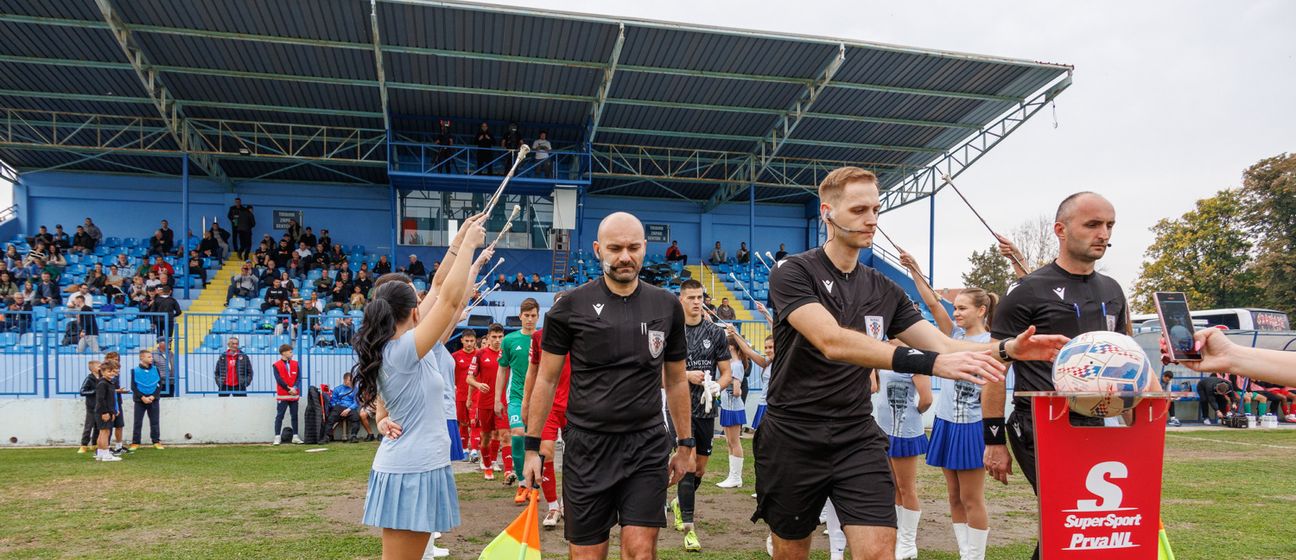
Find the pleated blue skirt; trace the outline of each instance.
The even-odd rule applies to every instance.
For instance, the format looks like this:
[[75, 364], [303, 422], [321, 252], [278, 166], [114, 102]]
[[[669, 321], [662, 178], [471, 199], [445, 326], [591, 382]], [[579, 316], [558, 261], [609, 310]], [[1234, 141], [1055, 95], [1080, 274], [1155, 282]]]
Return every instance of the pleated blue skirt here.
[[758, 405], [751, 422], [751, 427], [753, 430], [757, 430], [765, 414], [766, 408], [766, 404]]
[[933, 427], [930, 447], [926, 459], [928, 465], [954, 470], [965, 470], [982, 469], [984, 465], [984, 436], [981, 422], [956, 423], [937, 418]]
[[720, 425], [723, 427], [736, 426], [743, 426], [746, 422], [746, 415], [745, 410], [729, 410], [721, 408], [719, 416]]
[[926, 435], [924, 434], [914, 437], [905, 438], [889, 436], [890, 444], [888, 451], [888, 457], [901, 458], [922, 455], [928, 451], [928, 441]]
[[466, 456], [462, 447], [462, 442], [460, 438], [459, 425], [457, 419], [449, 419], [447, 421], [450, 438], [450, 459], [453, 461], [462, 461]]
[[362, 523], [375, 527], [422, 532], [447, 532], [460, 524], [460, 514], [456, 487], [451, 465], [437, 469], [418, 473], [387, 473], [371, 471], [369, 479]]

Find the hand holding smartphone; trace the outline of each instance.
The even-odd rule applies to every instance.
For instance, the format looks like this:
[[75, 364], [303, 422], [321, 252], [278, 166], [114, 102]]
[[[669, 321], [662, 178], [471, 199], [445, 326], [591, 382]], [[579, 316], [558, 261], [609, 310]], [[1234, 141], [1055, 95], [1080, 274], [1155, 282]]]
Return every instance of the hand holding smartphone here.
[[1174, 361], [1194, 361], [1203, 359], [1195, 347], [1194, 328], [1190, 312], [1186, 300], [1186, 295], [1181, 292], [1155, 292], [1154, 297], [1157, 313], [1161, 324], [1163, 336], [1170, 351]]

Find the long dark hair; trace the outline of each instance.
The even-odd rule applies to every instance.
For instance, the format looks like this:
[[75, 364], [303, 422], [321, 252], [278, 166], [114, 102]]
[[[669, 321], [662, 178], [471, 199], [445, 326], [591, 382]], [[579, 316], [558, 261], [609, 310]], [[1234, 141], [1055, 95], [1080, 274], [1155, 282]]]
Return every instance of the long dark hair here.
[[364, 308], [363, 323], [353, 338], [352, 345], [357, 355], [357, 361], [351, 371], [360, 408], [367, 407], [376, 401], [378, 394], [378, 381], [382, 365], [383, 349], [395, 334], [397, 324], [406, 320], [418, 305], [416, 294], [410, 287], [408, 277], [404, 277], [404, 282], [389, 281], [375, 289], [373, 299]]
[[751, 375], [751, 360], [742, 349], [738, 342], [732, 338], [728, 338], [728, 345], [732, 356], [734, 352], [739, 358], [744, 370], [744, 377]]

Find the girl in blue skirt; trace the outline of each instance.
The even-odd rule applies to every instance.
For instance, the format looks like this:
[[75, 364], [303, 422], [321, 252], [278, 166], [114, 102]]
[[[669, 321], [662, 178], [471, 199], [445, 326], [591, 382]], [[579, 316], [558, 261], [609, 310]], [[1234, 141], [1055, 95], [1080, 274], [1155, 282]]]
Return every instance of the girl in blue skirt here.
[[728, 477], [715, 485], [722, 488], [735, 488], [743, 486], [742, 477], [744, 459], [743, 448], [741, 442], [741, 431], [746, 422], [745, 404], [741, 387], [747, 371], [751, 370], [751, 360], [744, 355], [737, 342], [731, 336], [728, 341], [728, 348], [731, 356], [730, 369], [732, 376], [731, 386], [721, 390], [719, 423], [723, 428], [728, 448], [729, 470]]
[[447, 531], [460, 524], [457, 492], [450, 464], [450, 445], [444, 402], [447, 387], [432, 350], [459, 318], [460, 307], [470, 283], [471, 255], [485, 238], [481, 215], [467, 219], [449, 248], [441, 267], [445, 274], [437, 295], [426, 297], [422, 306], [409, 279], [397, 277], [376, 287], [371, 302], [365, 306], [364, 319], [353, 344], [358, 360], [353, 370], [360, 407], [380, 404], [378, 416], [380, 430], [391, 429], [391, 422], [383, 422], [387, 414], [399, 421], [399, 434], [383, 432], [385, 436], [375, 456], [369, 480], [363, 519], [365, 524], [382, 528], [383, 558], [421, 558], [432, 533]]
[[[982, 428], [981, 387], [972, 383], [942, 379], [927, 463], [941, 468], [945, 477], [953, 525], [962, 560], [983, 560], [988, 534], [988, 517], [985, 503], [983, 457], [985, 448]], [[984, 343], [990, 341], [989, 327], [998, 299], [996, 295], [977, 288], [969, 288], [962, 291], [954, 300], [954, 338]]]
[[[766, 397], [769, 379], [769, 374], [772, 369], [775, 349], [772, 335], [766, 337], [763, 348], [764, 354], [754, 351], [744, 338], [730, 325], [728, 329], [730, 340], [734, 342], [741, 351], [742, 355], [749, 360], [749, 364], [753, 364], [760, 367], [761, 391], [757, 401], [757, 406], [749, 426], [754, 431], [758, 428], [766, 409]], [[751, 367], [749, 366], [746, 371], [751, 372]]]

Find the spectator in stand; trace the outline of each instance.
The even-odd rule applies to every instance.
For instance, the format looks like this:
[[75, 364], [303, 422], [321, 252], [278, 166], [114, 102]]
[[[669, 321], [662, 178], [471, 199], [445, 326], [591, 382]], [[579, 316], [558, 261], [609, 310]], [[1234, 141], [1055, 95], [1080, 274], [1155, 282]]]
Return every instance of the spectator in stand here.
[[725, 321], [732, 321], [736, 319], [736, 311], [731, 307], [727, 298], [722, 298], [722, 302], [715, 310], [716, 315], [721, 319]]
[[189, 274], [198, 276], [204, 289], [207, 285], [207, 272], [203, 264], [203, 259], [197, 250], [191, 250], [189, 254], [188, 263]]
[[33, 238], [32, 245], [35, 246], [37, 241], [41, 242], [41, 244], [47, 246], [53, 244], [53, 235], [49, 233], [46, 226], [42, 225], [38, 229], [38, 233]]
[[99, 333], [98, 325], [95, 318], [94, 309], [88, 305], [85, 297], [78, 295], [73, 298], [74, 310], [80, 313], [74, 317], [78, 328], [77, 342], [77, 353], [84, 353], [88, 350], [96, 355], [101, 351], [98, 343]]
[[366, 296], [360, 285], [354, 285], [352, 294], [349, 297], [347, 309], [349, 311], [362, 311], [366, 304]]
[[40, 281], [35, 287], [35, 297], [38, 305], [57, 306], [62, 303], [62, 297], [59, 289], [57, 283], [53, 281], [51, 273], [47, 271], [40, 272]]
[[1202, 378], [1198, 383], [1196, 388], [1199, 398], [1199, 412], [1204, 424], [1209, 425], [1217, 423], [1238, 405], [1238, 397], [1232, 384], [1217, 373], [1212, 373], [1207, 377]]
[[751, 256], [750, 252], [744, 242], [740, 242], [740, 247], [736, 253], [736, 262], [739, 264], [747, 264], [750, 262]]
[[779, 250], [775, 253], [774, 258], [776, 262], [782, 260], [786, 258], [788, 254], [783, 243], [780, 243]]
[[215, 371], [215, 378], [219, 391], [219, 396], [224, 397], [233, 396], [242, 397], [246, 396], [246, 390], [253, 380], [253, 370], [250, 358], [240, 350], [239, 338], [235, 337], [230, 337], [227, 342], [227, 351], [216, 360]]
[[271, 258], [273, 259], [275, 268], [285, 268], [291, 260], [293, 255], [293, 250], [287, 238], [280, 240], [271, 253]]
[[162, 393], [162, 378], [158, 369], [153, 362], [153, 355], [150, 349], [139, 349], [139, 364], [132, 370], [131, 387], [134, 405], [134, 412], [131, 450], [138, 449], [141, 441], [142, 423], [145, 415], [149, 416], [150, 438], [154, 448], [159, 450], [164, 448], [161, 442], [159, 425], [160, 415], [159, 399]]
[[306, 271], [321, 269], [326, 269], [330, 263], [330, 256], [324, 246], [317, 243], [312, 250], [312, 254], [306, 262]]
[[354, 287], [352, 283], [349, 270], [343, 269], [334, 283], [330, 295], [330, 299], [329, 308], [344, 308], [346, 305]]
[[35, 305], [36, 299], [36, 293], [35, 284], [32, 280], [28, 280], [23, 283], [21, 290], [15, 297], [21, 296], [26, 302], [28, 306]]
[[215, 255], [219, 259], [224, 260], [230, 256], [231, 253], [232, 233], [220, 226], [214, 219], [209, 230], [220, 249]]
[[269, 309], [275, 309], [279, 308], [282, 302], [287, 302], [290, 298], [291, 294], [289, 289], [284, 287], [279, 278], [272, 279], [272, 286], [266, 292], [260, 310], [264, 312]]
[[132, 306], [143, 308], [147, 303], [149, 299], [147, 292], [147, 288], [144, 282], [144, 277], [139, 276], [135, 276], [128, 288], [128, 295]]
[[324, 310], [323, 302], [318, 299], [318, 295], [312, 292], [309, 299], [303, 302], [297, 310], [298, 323], [302, 325], [311, 325], [318, 322], [315, 318], [322, 314]]
[[687, 266], [687, 255], [683, 254], [678, 245], [678, 241], [672, 241], [671, 246], [666, 250], [665, 257], [668, 262], [674, 262], [678, 261]]
[[67, 266], [67, 262], [58, 246], [55, 245], [50, 247], [49, 256], [44, 265], [43, 270], [48, 270], [57, 281]]
[[252, 205], [243, 206], [240, 199], [236, 197], [234, 206], [230, 208], [227, 216], [233, 228], [235, 240], [234, 250], [239, 253], [241, 259], [246, 260], [253, 249], [252, 241], [252, 231], [256, 224]]
[[272, 334], [277, 335], [287, 334], [294, 339], [297, 337], [298, 329], [298, 315], [292, 304], [288, 301], [282, 301], [279, 306], [274, 329]]
[[149, 256], [165, 256], [172, 254], [173, 246], [165, 238], [161, 230], [156, 230], [153, 236], [149, 241]]
[[421, 279], [427, 277], [428, 275], [423, 263], [419, 261], [417, 255], [411, 254], [409, 256], [409, 263], [405, 269], [404, 272], [413, 279]]
[[392, 267], [386, 255], [381, 255], [378, 261], [373, 268], [373, 273], [375, 277], [381, 277], [381, 276], [392, 272]]
[[708, 261], [712, 266], [726, 263], [728, 260], [727, 253], [722, 248], [720, 241], [716, 241], [714, 248], [709, 257]]
[[83, 226], [77, 226], [76, 232], [73, 237], [71, 251], [83, 254], [88, 254], [93, 252], [96, 246], [96, 240], [88, 234]]
[[292, 276], [289, 271], [283, 271], [279, 273], [280, 288], [281, 287], [291, 292], [297, 289], [296, 283], [292, 280]]
[[0, 299], [5, 303], [12, 301], [15, 295], [19, 293], [19, 286], [13, 281], [12, 276], [8, 271], [0, 271]]
[[514, 291], [532, 291], [530, 285], [527, 281], [524, 274], [520, 272], [518, 272], [510, 283], [508, 288]]
[[198, 254], [205, 257], [218, 259], [222, 258], [222, 250], [215, 234], [211, 230], [203, 232], [203, 236], [198, 245], [197, 250]]
[[314, 248], [319, 242], [317, 236], [313, 233], [312, 228], [308, 226], [297, 240], [300, 242], [305, 243], [307, 247]]
[[290, 416], [290, 422], [292, 429], [292, 443], [297, 444], [303, 443], [299, 436], [298, 403], [301, 388], [299, 363], [293, 359], [292, 345], [284, 344], [278, 348], [281, 359], [276, 361], [273, 366], [275, 376], [277, 401], [273, 444], [278, 446], [281, 442], [281, 436], [284, 416], [286, 411]]
[[233, 277], [226, 296], [226, 305], [235, 296], [246, 299], [250, 299], [257, 294], [258, 286], [258, 281], [256, 277], [253, 273], [253, 266], [249, 263], [244, 263], [239, 274]]
[[552, 162], [549, 161], [552, 145], [548, 139], [546, 130], [541, 130], [538, 134], [538, 138], [530, 144], [537, 163], [537, 174], [543, 177], [552, 177], [553, 173]]
[[175, 243], [174, 230], [171, 229], [167, 220], [164, 219], [160, 221], [160, 226], [159, 231], [162, 232], [163, 237], [169, 247], [175, 247]]
[[107, 277], [103, 270], [103, 263], [95, 263], [94, 267], [86, 274], [84, 284], [88, 285], [88, 291], [92, 294], [101, 295], [105, 294], [105, 290], [107, 287]]
[[302, 241], [297, 242], [297, 248], [294, 252], [294, 256], [298, 257], [303, 261], [309, 260], [313, 253], [309, 245]]
[[490, 132], [488, 123], [482, 122], [475, 137], [475, 145], [479, 149], [475, 150], [477, 174], [491, 175], [494, 174], [492, 162], [494, 158], [494, 154], [491, 150], [496, 144], [493, 134]]
[[713, 304], [710, 294], [704, 292], [703, 297], [703, 307], [710, 311], [714, 312], [716, 308]]
[[162, 391], [161, 396], [168, 397], [175, 397], [177, 392], [178, 382], [174, 366], [175, 362], [175, 358], [169, 351], [169, 347], [166, 339], [159, 339], [153, 354], [153, 362], [158, 370], [162, 385]]
[[14, 295], [12, 302], [8, 306], [8, 311], [18, 313], [11, 313], [7, 315], [5, 323], [5, 330], [23, 333], [31, 331], [32, 317], [30, 313], [32, 310], [32, 304], [30, 299], [20, 292]]
[[343, 374], [342, 385], [333, 388], [333, 392], [330, 401], [330, 409], [325, 432], [325, 437], [331, 440], [338, 424], [344, 420], [350, 420], [348, 428], [347, 443], [357, 443], [360, 424], [358, 417], [358, 410], [353, 386], [351, 372]]
[[148, 307], [147, 311], [162, 315], [154, 317], [155, 331], [158, 337], [168, 339], [173, 338], [176, 327], [177, 319], [182, 313], [181, 305], [172, 297], [172, 288], [163, 285], [159, 290]]
[[62, 224], [56, 224], [56, 229], [53, 235], [53, 240], [52, 245], [57, 246], [64, 250], [70, 249], [72, 245], [70, 237], [64, 230]]
[[122, 271], [124, 274], [131, 269], [131, 263], [129, 259], [125, 254], [119, 253], [112, 264]]
[[363, 264], [353, 283], [353, 286], [359, 288], [360, 292], [367, 297], [373, 286], [373, 281], [368, 270], [367, 271]]
[[160, 274], [164, 272], [169, 275], [175, 275], [175, 269], [160, 256], [155, 258], [153, 263], [149, 270], [154, 273]]
[[93, 240], [96, 246], [103, 241], [102, 231], [93, 221], [90, 217], [86, 217], [83, 226], [86, 232]]
[[340, 317], [334, 327], [335, 340], [338, 347], [351, 347], [351, 341], [355, 335], [355, 330], [352, 317]]
[[547, 285], [544, 283], [539, 275], [533, 272], [531, 279], [530, 285], [531, 291], [538, 292], [546, 292], [548, 289]]
[[16, 246], [12, 244], [7, 244], [4, 256], [4, 263], [8, 269], [12, 271], [22, 266], [24, 260], [22, 255], [18, 253]]
[[299, 242], [303, 232], [301, 226], [296, 219], [290, 219], [289, 224], [286, 230], [285, 235], [291, 246], [295, 246]]
[[[332, 240], [328, 229], [321, 229], [319, 238], [318, 243], [325, 246], [327, 248], [331, 248], [335, 246]], [[340, 244], [336, 248], [340, 251], [341, 249]]]
[[321, 275], [312, 284], [315, 292], [324, 294], [327, 299], [327, 294], [331, 291], [334, 281], [334, 270], [332, 266], [327, 264], [321, 267]]
[[92, 295], [89, 290], [88, 284], [83, 283], [77, 284], [69, 285], [65, 292], [69, 295], [64, 297], [67, 299], [69, 309], [78, 310], [82, 307], [75, 302], [75, 298], [79, 296], [86, 302], [92, 301]]

